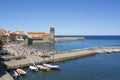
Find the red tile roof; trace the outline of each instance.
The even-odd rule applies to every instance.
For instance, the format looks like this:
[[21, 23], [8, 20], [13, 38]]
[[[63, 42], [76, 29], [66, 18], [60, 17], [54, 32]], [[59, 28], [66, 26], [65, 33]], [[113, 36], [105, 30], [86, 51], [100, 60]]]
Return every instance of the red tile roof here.
[[5, 31], [6, 30], [0, 29], [0, 35], [4, 35]]
[[48, 33], [42, 32], [28, 32], [28, 34], [46, 34]]

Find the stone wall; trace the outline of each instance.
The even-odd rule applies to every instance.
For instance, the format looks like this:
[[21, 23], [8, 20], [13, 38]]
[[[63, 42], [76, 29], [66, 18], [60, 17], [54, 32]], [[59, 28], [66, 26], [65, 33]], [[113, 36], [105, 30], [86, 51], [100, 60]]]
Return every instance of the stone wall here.
[[59, 38], [55, 38], [55, 42], [60, 42], [65, 41], [78, 40], [84, 40], [84, 37], [63, 37]]

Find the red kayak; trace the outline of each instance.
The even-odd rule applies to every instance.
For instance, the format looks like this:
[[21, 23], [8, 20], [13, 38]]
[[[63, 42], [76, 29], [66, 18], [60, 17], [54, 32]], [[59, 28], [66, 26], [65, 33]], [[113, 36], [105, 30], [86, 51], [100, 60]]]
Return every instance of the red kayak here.
[[16, 70], [17, 73], [23, 75], [27, 73], [23, 70], [19, 68], [17, 69]]

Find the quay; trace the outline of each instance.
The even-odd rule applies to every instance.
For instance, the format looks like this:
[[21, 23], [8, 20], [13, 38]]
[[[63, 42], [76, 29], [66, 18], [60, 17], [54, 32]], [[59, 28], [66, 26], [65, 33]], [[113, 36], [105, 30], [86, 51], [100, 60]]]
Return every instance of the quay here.
[[[96, 55], [98, 51], [102, 51], [104, 50], [108, 51], [111, 50], [115, 49], [113, 50], [119, 50], [120, 52], [120, 46], [116, 47], [112, 47], [114, 46], [110, 47], [100, 47], [90, 48], [78, 49], [70, 51], [65, 51], [57, 53], [56, 54], [51, 56], [52, 57], [45, 58], [37, 56], [39, 55], [30, 54], [32, 55], [23, 56], [15, 57], [17, 56], [13, 57], [14, 56], [8, 57], [8, 60], [7, 57], [0, 57], [1, 58], [6, 58], [6, 59], [4, 59], [0, 61], [1, 63], [0, 67], [3, 67], [1, 68], [0, 69], [1, 69], [0, 72], [2, 72], [2, 77], [1, 75], [0, 80], [14, 80], [6, 70], [13, 69], [21, 67], [25, 67], [30, 65], [34, 63], [33, 62], [36, 63], [52, 62], [59, 62], [63, 61], [77, 58], [86, 57], [92, 55]], [[32, 60], [32, 63], [31, 61]], [[1, 71], [2, 70], [4, 71]]]
[[7, 72], [5, 68], [3, 68], [3, 67], [0, 63], [0, 80], [14, 80], [14, 78]]
[[29, 55], [25, 58], [26, 57], [18, 59], [14, 59], [6, 61], [1, 61], [2, 65], [3, 63], [5, 67], [7, 69], [14, 69], [15, 68], [28, 66], [32, 64], [31, 60], [35, 63], [51, 62], [58, 62], [72, 59], [77, 58], [84, 57], [92, 55], [96, 55], [97, 52], [101, 50], [107, 50], [108, 51], [112, 49], [119, 49], [120, 51], [120, 47], [95, 47], [97, 48], [93, 48], [79, 49], [70, 51], [66, 51], [60, 52], [55, 54], [50, 57], [45, 58], [41, 57], [38, 56], [33, 54], [31, 55]]
[[[16, 60], [16, 59], [8, 61], [4, 61], [3, 65], [4, 64], [6, 68], [7, 69], [14, 69], [15, 68], [28, 66], [32, 64], [31, 60], [35, 63], [51, 62], [58, 62], [67, 60], [75, 58], [83, 57], [91, 55], [95, 55], [97, 53], [95, 51], [91, 50], [82, 50], [78, 51], [66, 52], [59, 53], [54, 55], [50, 57], [43, 58], [38, 56], [33, 55], [29, 55], [25, 58]], [[54, 56], [54, 60], [53, 58]]]

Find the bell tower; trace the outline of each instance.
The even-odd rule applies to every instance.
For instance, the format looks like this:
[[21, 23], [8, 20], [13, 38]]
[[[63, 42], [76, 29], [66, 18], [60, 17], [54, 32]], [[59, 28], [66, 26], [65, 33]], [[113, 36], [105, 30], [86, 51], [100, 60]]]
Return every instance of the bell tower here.
[[54, 26], [50, 26], [50, 40], [53, 41], [54, 41], [55, 31]]

